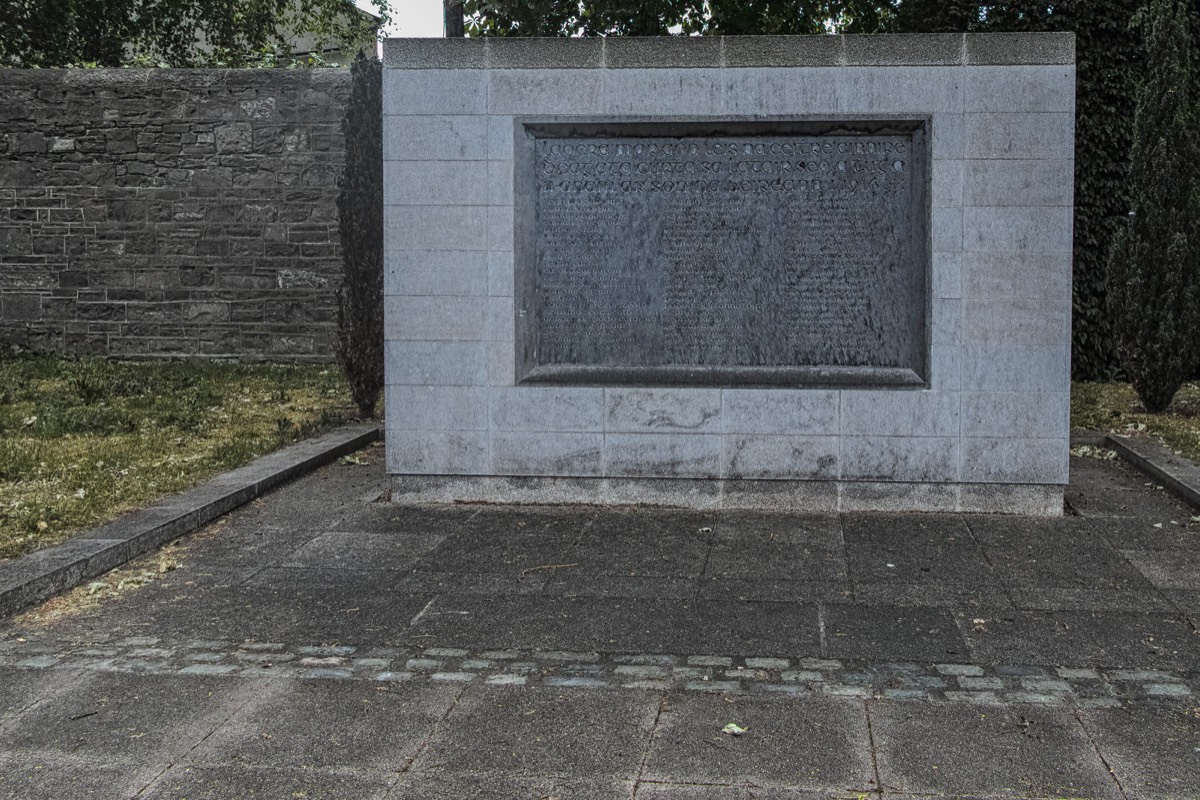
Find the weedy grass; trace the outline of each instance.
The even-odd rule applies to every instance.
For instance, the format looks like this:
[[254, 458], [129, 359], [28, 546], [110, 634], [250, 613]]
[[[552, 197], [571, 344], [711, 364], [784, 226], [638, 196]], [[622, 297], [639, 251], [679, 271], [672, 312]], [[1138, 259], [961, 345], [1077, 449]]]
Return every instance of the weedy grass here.
[[1147, 413], [1130, 385], [1125, 383], [1075, 383], [1072, 387], [1071, 400], [1072, 428], [1086, 429], [1123, 434], [1140, 434], [1155, 437], [1181, 455], [1200, 464], [1200, 382], [1192, 382], [1184, 385], [1176, 394], [1171, 404], [1163, 414]]
[[0, 355], [0, 558], [17, 556], [58, 542], [76, 532], [189, 486], [354, 416], [345, 381], [336, 367], [221, 363], [195, 361], [120, 363], [99, 359], [4, 353]]

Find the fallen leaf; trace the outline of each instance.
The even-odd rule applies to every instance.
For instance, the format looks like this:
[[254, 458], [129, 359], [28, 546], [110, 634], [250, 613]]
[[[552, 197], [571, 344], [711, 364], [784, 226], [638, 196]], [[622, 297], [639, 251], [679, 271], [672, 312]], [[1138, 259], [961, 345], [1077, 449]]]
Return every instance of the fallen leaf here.
[[735, 736], [740, 736], [746, 734], [748, 730], [735, 723], [731, 722], [724, 726], [721, 732], [728, 735]]

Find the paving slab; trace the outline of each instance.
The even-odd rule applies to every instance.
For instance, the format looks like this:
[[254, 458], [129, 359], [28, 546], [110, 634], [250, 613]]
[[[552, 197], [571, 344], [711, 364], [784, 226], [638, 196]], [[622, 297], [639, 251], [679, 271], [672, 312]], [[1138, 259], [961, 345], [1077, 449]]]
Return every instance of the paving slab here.
[[1122, 550], [1122, 555], [1144, 575], [1156, 588], [1165, 589], [1200, 590], [1200, 550]]
[[[644, 772], [645, 780], [675, 783], [701, 783], [751, 787], [781, 787], [829, 792], [872, 791], [875, 775], [869, 756], [867, 721], [863, 703], [852, 700], [820, 699], [797, 704], [785, 698], [729, 697], [717, 694], [671, 695], [661, 714]], [[721, 732], [731, 722], [746, 730], [741, 736]]]
[[643, 781], [638, 785], [637, 800], [856, 800], [863, 795], [859, 792], [845, 793], [814, 792], [790, 789], [703, 784], [683, 784]]
[[1016, 796], [1116, 800], [1123, 797], [1085, 732], [1072, 715], [1060, 711], [1026, 707], [1018, 710], [874, 701], [867, 703], [876, 748], [880, 781], [886, 797], [894, 792], [939, 796]]
[[663, 701], [657, 692], [623, 692], [611, 690], [573, 691], [567, 688], [528, 687], [524, 688], [476, 687], [468, 691], [430, 738], [428, 745], [413, 765], [414, 772], [470, 771], [497, 772], [510, 776], [553, 776], [583, 778], [636, 779]]
[[394, 790], [387, 796], [387, 800], [460, 800], [464, 798], [479, 798], [483, 800], [511, 800], [515, 798], [537, 798], [547, 800], [633, 800], [635, 784], [631, 781], [561, 777], [521, 777], [498, 773], [468, 772], [448, 770], [427, 771], [404, 774]]
[[318, 535], [292, 552], [280, 564], [284, 567], [291, 567], [333, 569], [408, 570], [446, 538], [440, 534], [407, 534], [340, 532], [327, 532]]
[[888, 658], [900, 661], [955, 662], [967, 660], [970, 654], [952, 612], [938, 608], [831, 605], [823, 608], [824, 655], [834, 658], [879, 659], [886, 652]]
[[107, 763], [62, 757], [56, 754], [25, 753], [18, 756], [0, 754], [0, 798], [15, 800], [111, 800], [133, 798], [162, 768], [139, 768], [135, 765]]
[[77, 685], [71, 693], [54, 696], [21, 714], [4, 727], [4, 752], [10, 754], [46, 754], [111, 762], [164, 763], [184, 756], [250, 700], [256, 687], [250, 682], [219, 678], [197, 679], [187, 676], [96, 672], [79, 676]]
[[380, 800], [389, 792], [391, 776], [355, 774], [344, 770], [336, 772], [310, 769], [270, 769], [235, 767], [201, 767], [179, 766], [171, 769], [159, 778], [139, 799], [152, 800], [228, 800], [232, 798], [260, 800], [273, 800], [277, 798], [319, 798], [323, 800]]
[[1194, 708], [1139, 708], [1102, 710], [1082, 713], [1081, 720], [1128, 796], [1146, 800], [1176, 800], [1196, 795], [1200, 782], [1200, 717]]
[[970, 650], [971, 661], [991, 664], [1010, 663], [1098, 667], [1129, 667], [1142, 666], [1165, 669], [1189, 669], [1200, 663], [1200, 638], [1187, 620], [1180, 615], [1099, 611], [995, 612], [982, 610], [975, 616], [960, 615], [960, 624]]
[[[381, 685], [367, 682], [330, 679], [317, 681], [273, 681], [263, 685], [250, 701], [186, 757], [189, 764], [210, 766], [219, 765], [329, 769], [352, 763], [356, 769], [397, 772], [409, 765], [438, 723], [452, 707], [462, 691], [462, 686], [397, 684]], [[317, 660], [338, 662], [338, 658]]]
[[996, 608], [1013, 607], [1010, 592], [1002, 586], [980, 586], [976, 584], [959, 584], [935, 582], [914, 584], [890, 582], [857, 581], [853, 585], [854, 604], [863, 606], [928, 607], [969, 609], [974, 608]]

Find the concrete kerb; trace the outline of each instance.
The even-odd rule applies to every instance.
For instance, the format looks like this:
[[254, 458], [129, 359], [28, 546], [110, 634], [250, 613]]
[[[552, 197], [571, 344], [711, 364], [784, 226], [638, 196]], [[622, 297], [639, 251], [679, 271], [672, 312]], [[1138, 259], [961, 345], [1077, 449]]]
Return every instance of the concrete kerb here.
[[172, 496], [50, 548], [0, 564], [0, 617], [9, 615], [87, 581], [193, 531], [293, 479], [377, 440], [381, 430], [375, 425], [351, 425], [281, 449], [187, 491]]
[[1120, 457], [1134, 467], [1195, 508], [1200, 509], [1200, 466], [1174, 453], [1164, 446], [1145, 438], [1107, 435], [1104, 445], [1117, 452]]

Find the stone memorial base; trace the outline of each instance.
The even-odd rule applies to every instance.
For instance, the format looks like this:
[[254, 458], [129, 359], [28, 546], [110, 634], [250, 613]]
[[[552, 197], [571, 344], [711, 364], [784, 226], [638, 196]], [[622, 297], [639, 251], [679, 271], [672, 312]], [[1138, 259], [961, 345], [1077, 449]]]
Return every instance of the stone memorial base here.
[[387, 460], [397, 502], [596, 503], [826, 511], [927, 510], [1060, 514], [1068, 464], [1074, 133], [1074, 38], [1071, 34], [582, 39], [390, 40], [385, 44], [384, 121]]

